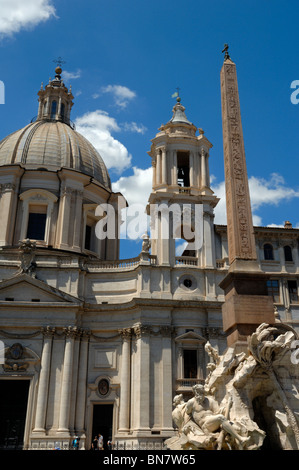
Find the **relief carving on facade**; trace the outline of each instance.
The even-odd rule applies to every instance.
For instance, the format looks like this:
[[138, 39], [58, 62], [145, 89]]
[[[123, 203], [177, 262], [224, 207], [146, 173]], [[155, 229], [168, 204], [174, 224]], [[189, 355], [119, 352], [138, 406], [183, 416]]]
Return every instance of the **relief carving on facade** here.
[[5, 350], [5, 363], [2, 365], [4, 372], [26, 372], [31, 367], [38, 363], [40, 359], [37, 354], [32, 351], [18, 342], [13, 344]]

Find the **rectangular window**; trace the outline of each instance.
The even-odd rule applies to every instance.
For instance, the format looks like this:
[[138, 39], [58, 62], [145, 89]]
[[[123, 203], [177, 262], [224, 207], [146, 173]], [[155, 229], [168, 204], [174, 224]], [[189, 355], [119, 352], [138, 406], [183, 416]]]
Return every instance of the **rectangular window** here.
[[37, 240], [44, 240], [45, 236], [45, 232], [47, 215], [47, 205], [39, 205], [41, 206], [30, 205], [29, 210], [28, 222], [27, 229], [27, 238]]
[[273, 300], [275, 303], [279, 303], [280, 301], [279, 285], [279, 281], [277, 280], [269, 280], [268, 282], [267, 280], [267, 285], [268, 295], [271, 296], [272, 296]]
[[190, 180], [189, 173], [190, 169], [189, 158], [189, 153], [187, 152], [177, 152], [177, 177], [178, 185], [182, 187], [190, 187]]
[[290, 303], [298, 303], [298, 290], [297, 281], [295, 280], [289, 280], [288, 283], [288, 288], [290, 300]]
[[197, 371], [198, 367], [197, 360], [197, 350], [186, 350], [188, 349], [184, 350], [184, 378], [197, 378]]
[[92, 227], [88, 225], [86, 225], [85, 232], [85, 249], [90, 250], [91, 250], [92, 231]]

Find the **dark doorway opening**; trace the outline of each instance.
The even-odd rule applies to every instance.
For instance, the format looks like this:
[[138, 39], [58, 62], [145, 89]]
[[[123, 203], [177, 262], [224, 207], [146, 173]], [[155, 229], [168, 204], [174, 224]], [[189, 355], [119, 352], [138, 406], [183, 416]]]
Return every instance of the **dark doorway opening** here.
[[11, 450], [11, 449], [20, 450], [23, 448], [24, 440], [24, 435], [27, 407], [30, 380], [0, 380], [0, 450], [4, 449]]
[[92, 436], [92, 440], [96, 435], [101, 434], [104, 440], [104, 449], [107, 449], [107, 441], [112, 439], [113, 423], [113, 404], [97, 404], [99, 405], [94, 405], [93, 410], [93, 419]]

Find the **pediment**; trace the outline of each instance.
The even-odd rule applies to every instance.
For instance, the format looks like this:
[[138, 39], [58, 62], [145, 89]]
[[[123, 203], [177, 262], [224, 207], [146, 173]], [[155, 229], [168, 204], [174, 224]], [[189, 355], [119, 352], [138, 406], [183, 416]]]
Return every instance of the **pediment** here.
[[30, 276], [26, 274], [22, 274], [6, 280], [0, 281], [0, 302], [11, 301], [18, 302], [46, 303], [57, 303], [75, 305], [79, 305], [81, 303], [80, 299], [70, 295], [56, 288], [50, 286], [43, 281]]
[[183, 343], [189, 343], [193, 342], [206, 343], [207, 341], [207, 339], [198, 334], [193, 331], [187, 331], [187, 332], [183, 334], [176, 337], [175, 340], [176, 342]]

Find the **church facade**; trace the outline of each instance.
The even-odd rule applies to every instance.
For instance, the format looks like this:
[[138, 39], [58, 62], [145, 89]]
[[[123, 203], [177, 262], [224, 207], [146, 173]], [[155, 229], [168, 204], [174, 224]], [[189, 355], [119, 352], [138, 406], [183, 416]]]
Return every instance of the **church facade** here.
[[[76, 131], [70, 119], [74, 96], [64, 85], [59, 66], [55, 78], [39, 91], [39, 108], [36, 120], [0, 141], [0, 338], [5, 357], [0, 366], [0, 448], [39, 449], [70, 448], [74, 436], [80, 437], [80, 449], [90, 449], [94, 435], [99, 433], [119, 446], [159, 449], [175, 431], [172, 419], [172, 400], [175, 394], [191, 395], [193, 385], [204, 381], [209, 360], [204, 348], [207, 341], [221, 353], [228, 347], [222, 321], [223, 290], [219, 286], [229, 269], [227, 227], [214, 224], [214, 209], [219, 200], [210, 188], [209, 167], [211, 144], [202, 130], [188, 121], [179, 97], [174, 107], [172, 118], [158, 130], [151, 143], [150, 155], [153, 169], [152, 191], [149, 197], [148, 214], [155, 226], [155, 237], [145, 238], [138, 258], [119, 260], [119, 225], [122, 196], [113, 192], [108, 172], [102, 158], [87, 140]], [[298, 287], [299, 277], [298, 231], [287, 221], [284, 228], [254, 227], [258, 266], [268, 275], [267, 285], [268, 295], [273, 298], [276, 316], [298, 331], [299, 313]], [[98, 236], [97, 228], [105, 216], [115, 229], [113, 237]], [[175, 239], [186, 240], [185, 251], [177, 257]], [[98, 207], [114, 209], [107, 213]]]

